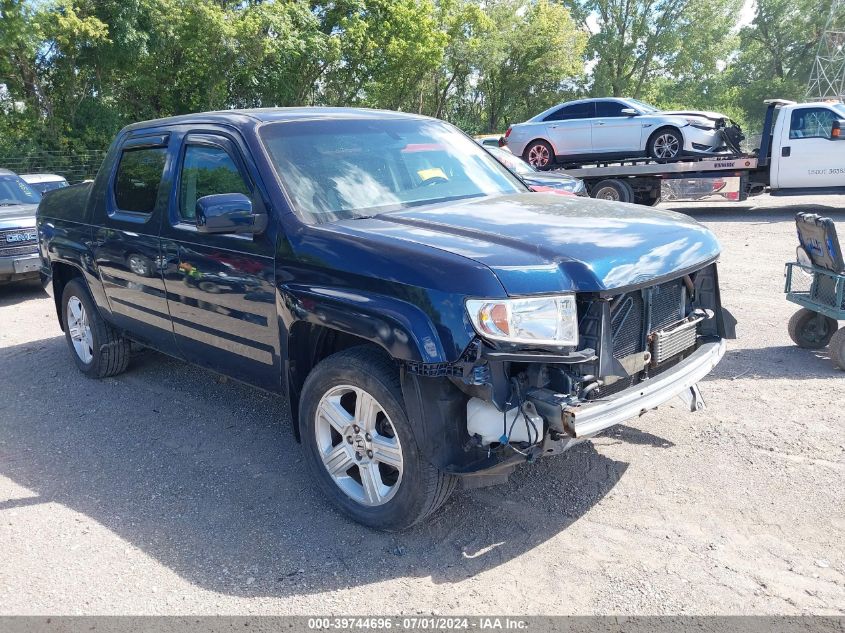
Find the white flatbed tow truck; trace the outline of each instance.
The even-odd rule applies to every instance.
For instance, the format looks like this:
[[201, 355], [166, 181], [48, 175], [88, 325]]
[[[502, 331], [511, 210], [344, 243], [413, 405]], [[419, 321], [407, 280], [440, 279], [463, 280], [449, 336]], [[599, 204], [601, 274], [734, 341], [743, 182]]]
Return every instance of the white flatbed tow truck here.
[[592, 197], [653, 205], [661, 201], [704, 200], [718, 198], [740, 202], [751, 196], [767, 193], [778, 196], [845, 193], [845, 105], [838, 102], [797, 103], [784, 100], [766, 100], [767, 107], [759, 149], [749, 154], [730, 154], [702, 157], [688, 157], [666, 162], [657, 162], [647, 159], [579, 164], [555, 170], [583, 179]]

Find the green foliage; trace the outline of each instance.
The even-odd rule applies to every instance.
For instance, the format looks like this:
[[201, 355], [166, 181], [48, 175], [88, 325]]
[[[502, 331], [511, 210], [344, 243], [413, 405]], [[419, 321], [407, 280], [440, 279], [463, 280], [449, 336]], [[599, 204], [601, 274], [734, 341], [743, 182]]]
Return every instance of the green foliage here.
[[739, 50], [735, 58], [726, 70], [724, 80], [725, 89], [733, 95], [736, 106], [744, 113], [751, 129], [759, 132], [764, 109], [763, 99], [780, 98], [801, 101], [804, 96], [812, 64], [831, 5], [831, 0], [758, 0], [753, 23], [741, 30]]
[[0, 158], [46, 151], [68, 153], [104, 149], [119, 128], [132, 121], [212, 109], [300, 105], [355, 105], [412, 111], [451, 120], [470, 133], [497, 132], [558, 102], [586, 94], [632, 96], [663, 106], [721, 110], [751, 128], [758, 127], [764, 97], [801, 98], [831, 0], [757, 0], [754, 22], [739, 30], [735, 28], [741, 0], [0, 0]]

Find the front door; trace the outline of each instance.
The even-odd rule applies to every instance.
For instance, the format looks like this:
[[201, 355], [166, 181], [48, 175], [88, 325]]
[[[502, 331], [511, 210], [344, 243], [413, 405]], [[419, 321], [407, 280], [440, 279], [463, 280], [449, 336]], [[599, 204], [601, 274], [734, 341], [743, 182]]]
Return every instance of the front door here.
[[137, 132], [122, 143], [114, 168], [94, 214], [93, 251], [110, 309], [113, 323], [148, 345], [172, 353], [175, 348], [161, 268], [162, 260], [158, 232], [167, 204], [166, 167], [170, 135]]
[[777, 165], [777, 189], [845, 187], [845, 140], [832, 139], [833, 121], [841, 117], [835, 112], [826, 106], [808, 106], [793, 109], [790, 115], [789, 125], [782, 126], [782, 134], [780, 156], [773, 156], [773, 163]]
[[631, 107], [621, 102], [610, 100], [596, 102], [596, 116], [592, 121], [592, 149], [595, 154], [623, 154], [632, 157], [644, 151], [642, 136], [642, 122], [635, 116], [623, 114], [622, 110]]
[[279, 328], [275, 306], [274, 265], [274, 239], [270, 231], [259, 235], [210, 234], [197, 232], [195, 209], [197, 200], [203, 196], [226, 193], [244, 193], [251, 198], [256, 209], [264, 209], [264, 202], [256, 186], [256, 172], [245, 160], [238, 139], [219, 133], [204, 131], [184, 134], [167, 221], [162, 226], [162, 247], [167, 262], [164, 273], [169, 307], [178, 347], [186, 359], [246, 382], [270, 389], [277, 389], [281, 379], [279, 352]]

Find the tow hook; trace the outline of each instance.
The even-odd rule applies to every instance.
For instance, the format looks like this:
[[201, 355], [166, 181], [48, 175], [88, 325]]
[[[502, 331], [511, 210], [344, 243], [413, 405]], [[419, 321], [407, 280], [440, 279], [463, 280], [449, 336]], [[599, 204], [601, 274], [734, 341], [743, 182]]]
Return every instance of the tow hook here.
[[678, 395], [687, 406], [691, 412], [701, 411], [706, 408], [703, 398], [698, 387], [697, 383], [678, 393]]

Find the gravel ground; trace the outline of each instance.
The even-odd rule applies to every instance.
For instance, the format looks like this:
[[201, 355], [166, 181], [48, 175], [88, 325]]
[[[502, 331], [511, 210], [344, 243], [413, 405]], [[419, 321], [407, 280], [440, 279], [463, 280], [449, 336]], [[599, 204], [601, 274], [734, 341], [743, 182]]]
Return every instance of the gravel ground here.
[[36, 288], [2, 287], [0, 295], [0, 614], [371, 614], [375, 613], [514, 614], [844, 614], [845, 598], [845, 377], [823, 354], [797, 349], [788, 339], [785, 325], [795, 308], [782, 297], [783, 263], [795, 255], [794, 212], [819, 207], [845, 227], [842, 198], [756, 199], [755, 206], [683, 206], [718, 234], [724, 249], [720, 271], [724, 302], [740, 323], [723, 361], [701, 387], [709, 409], [692, 415], [677, 401], [568, 452], [521, 469], [507, 485], [457, 494], [430, 522], [400, 535], [376, 534], [335, 514], [309, 481], [280, 400], [149, 351], [135, 360], [126, 375], [102, 381], [87, 380], [76, 371], [56, 321], [52, 300]]

